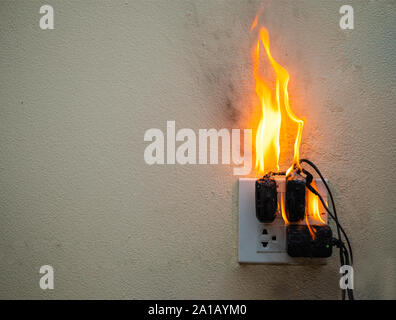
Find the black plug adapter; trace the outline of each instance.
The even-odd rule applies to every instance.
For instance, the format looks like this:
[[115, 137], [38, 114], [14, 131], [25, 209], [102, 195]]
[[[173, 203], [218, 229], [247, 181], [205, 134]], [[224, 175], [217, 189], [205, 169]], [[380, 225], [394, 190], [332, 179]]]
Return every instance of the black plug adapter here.
[[297, 222], [303, 219], [305, 215], [305, 189], [306, 185], [304, 180], [287, 180], [286, 187], [286, 213], [287, 219], [291, 222]]
[[314, 229], [314, 236], [313, 238], [310, 232], [308, 226], [304, 225], [288, 225], [286, 231], [287, 249], [287, 253], [292, 257], [301, 257], [324, 258], [330, 257], [332, 254], [332, 244], [333, 246], [332, 237], [332, 232], [331, 228], [327, 225], [313, 225], [310, 227]]
[[268, 223], [273, 222], [276, 216], [277, 206], [277, 197], [276, 180], [269, 178], [265, 177], [256, 181], [255, 186], [255, 200], [256, 216], [259, 221], [263, 223]]

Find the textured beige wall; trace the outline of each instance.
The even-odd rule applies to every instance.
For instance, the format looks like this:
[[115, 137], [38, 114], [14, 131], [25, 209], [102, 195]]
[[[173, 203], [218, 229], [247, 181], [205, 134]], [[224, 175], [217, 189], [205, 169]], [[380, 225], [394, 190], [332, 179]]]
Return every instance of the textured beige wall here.
[[[147, 166], [143, 159], [145, 131], [150, 128], [165, 128], [167, 120], [176, 120], [176, 128], [242, 128], [253, 111], [250, 98], [254, 95], [249, 51], [253, 41], [248, 30], [261, 1], [159, 1], [114, 0], [110, 1], [56, 1], [0, 0], [0, 298], [169, 298], [310, 299], [339, 297], [337, 256], [332, 257], [329, 264], [321, 267], [241, 265], [237, 264], [237, 177], [232, 175], [232, 167], [220, 165], [204, 166]], [[395, 202], [396, 178], [393, 172], [396, 164], [395, 45], [396, 1], [344, 1], [355, 8], [355, 31], [341, 31], [338, 25], [341, 1], [315, 0], [267, 1], [262, 18], [270, 32], [274, 56], [291, 72], [290, 90], [294, 111], [307, 119], [303, 137], [302, 154], [318, 163], [332, 184], [342, 221], [352, 240], [355, 255], [356, 297], [361, 298], [396, 298], [396, 263]], [[38, 287], [40, 265], [49, 264], [55, 267], [55, 290], [46, 293]], [[42, 31], [39, 27], [39, 7], [47, 2], [55, 8], [55, 31]]]

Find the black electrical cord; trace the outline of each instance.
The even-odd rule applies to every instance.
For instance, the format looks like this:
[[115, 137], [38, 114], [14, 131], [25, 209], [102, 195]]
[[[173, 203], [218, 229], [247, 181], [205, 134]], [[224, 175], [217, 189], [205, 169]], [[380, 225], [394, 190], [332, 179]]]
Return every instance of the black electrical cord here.
[[[316, 166], [314, 163], [309, 160], [305, 159], [301, 159], [300, 162], [300, 163], [304, 163], [304, 162], [311, 166], [318, 174], [323, 182], [327, 190], [330, 197], [334, 213], [334, 215], [338, 221], [338, 218], [334, 200], [333, 196], [329, 187], [326, 181], [320, 171]], [[340, 229], [337, 224], [337, 228], [338, 238], [341, 239]]]
[[[299, 163], [306, 163], [312, 167], [317, 173], [320, 177], [326, 188], [330, 197], [334, 213], [334, 216], [324, 201], [322, 197], [319, 193], [311, 184], [313, 178], [311, 174], [303, 168], [303, 172], [307, 175], [306, 184], [309, 191], [318, 196], [323, 206], [326, 210], [328, 214], [332, 217], [336, 224], [337, 229], [338, 239], [335, 239], [335, 244], [340, 250], [340, 261], [342, 266], [346, 261], [346, 265], [353, 264], [353, 254], [351, 245], [349, 239], [341, 225], [338, 219], [336, 208], [333, 196], [329, 187], [323, 176], [320, 171], [314, 163], [306, 159], [301, 159]], [[353, 290], [348, 288], [348, 289], [342, 291], [342, 299], [345, 301], [346, 291], [350, 300], [354, 300]], [[345, 245], [342, 240], [341, 232], [348, 244], [348, 249]]]
[[[313, 193], [318, 196], [322, 204], [328, 213], [333, 219], [336, 223], [337, 227], [342, 232], [345, 237], [347, 241], [349, 250], [351, 254], [351, 262], [352, 260], [352, 251], [349, 240], [344, 230], [340, 224], [337, 217], [331, 213], [320, 194], [311, 185], [312, 180], [313, 178], [311, 174], [307, 171], [303, 169], [303, 171], [307, 176], [306, 181], [306, 185], [309, 190]], [[349, 253], [347, 249], [339, 236], [339, 239], [334, 239], [337, 241], [336, 244], [340, 249], [340, 259], [342, 266], [345, 260], [349, 266]], [[353, 296], [353, 292], [351, 289], [347, 289], [348, 297], [351, 301], [355, 298]], [[342, 299], [345, 300], [345, 290], [342, 290]], [[327, 184], [325, 180], [323, 179], [324, 184]], [[334, 201], [332, 204], [334, 205]]]
[[[322, 204], [328, 213], [333, 219], [336, 223], [337, 229], [337, 231], [340, 230], [344, 236], [347, 242], [349, 250], [351, 260], [351, 264], [353, 264], [353, 255], [352, 250], [349, 239], [346, 234], [344, 230], [339, 222], [338, 217], [336, 213], [336, 209], [334, 199], [330, 189], [328, 185], [320, 171], [316, 166], [315, 164], [310, 161], [306, 159], [302, 159], [301, 158], [300, 163], [304, 163], [304, 162], [308, 164], [317, 172], [325, 186], [329, 194], [332, 204], [334, 212], [334, 215], [331, 213], [328, 207], [325, 203], [323, 199], [317, 190], [314, 189], [311, 185], [307, 185], [307, 188], [316, 195], [318, 196], [321, 201]], [[337, 234], [341, 242], [342, 241], [341, 234]]]
[[[346, 264], [349, 265], [349, 259], [348, 252], [344, 244], [341, 242], [342, 244], [345, 257], [346, 261]], [[347, 291], [349, 300], [354, 300], [353, 290], [348, 288], [346, 289]], [[344, 294], [345, 296], [345, 290], [343, 290]]]
[[[338, 218], [335, 203], [333, 196], [329, 187], [323, 176], [320, 171], [314, 163], [309, 160], [305, 159], [301, 159], [300, 162], [300, 163], [304, 163], [304, 162], [311, 166], [317, 173], [320, 177], [324, 184], [327, 190], [331, 200], [332, 206], [334, 213], [335, 218], [338, 220]], [[338, 238], [342, 241], [340, 229], [338, 225], [337, 226], [337, 230]], [[344, 262], [344, 258], [341, 251], [340, 252], [340, 257], [341, 263], [343, 266]]]
[[[345, 257], [346, 264], [349, 265], [350, 259], [349, 261], [349, 256], [347, 248], [346, 248], [344, 243], [338, 239], [334, 238], [333, 237], [333, 242], [332, 244], [340, 249], [340, 252], [344, 260]], [[346, 291], [348, 293], [348, 297], [350, 300], [354, 300], [353, 291], [353, 290], [348, 288], [348, 289], [345, 290], [344, 288], [342, 291], [342, 299], [345, 300], [345, 295]]]
[[327, 212], [335, 222], [338, 227], [339, 227], [347, 242], [350, 256], [351, 258], [351, 262], [353, 265], [353, 259], [352, 250], [349, 239], [346, 234], [346, 233], [340, 224], [338, 220], [329, 209], [324, 201], [322, 197], [317, 190], [316, 190], [310, 185], [306, 185], [309, 190], [316, 195], [317, 195], [323, 206], [326, 210]]
[[[330, 189], [326, 181], [320, 171], [314, 163], [307, 159], [301, 159], [300, 163], [304, 163], [304, 162], [311, 166], [317, 173], [320, 177], [324, 184], [330, 197], [334, 214], [334, 216], [337, 220], [338, 222], [338, 218], [334, 199]], [[339, 252], [340, 258], [340, 262], [341, 266], [345, 264], [345, 253], [344, 251], [340, 249]], [[336, 224], [337, 229], [338, 239], [340, 239], [342, 242], [342, 238], [340, 228], [338, 224]], [[345, 300], [345, 290], [342, 290], [342, 300]]]
[[[342, 266], [343, 265], [345, 261], [348, 266], [350, 262], [349, 256], [351, 256], [351, 264], [352, 262], [352, 249], [348, 238], [344, 230], [337, 219], [335, 217], [330, 211], [326, 205], [322, 197], [312, 186], [308, 185], [307, 184], [307, 188], [313, 193], [318, 196], [323, 206], [326, 210], [329, 215], [331, 216], [338, 226], [343, 234], [346, 240], [349, 248], [349, 253], [348, 250], [340, 239], [338, 239], [340, 244], [341, 244], [340, 248], [340, 252], [341, 256], [344, 256], [344, 258], [340, 258]], [[349, 299], [353, 299], [353, 294], [351, 290], [347, 289]], [[342, 290], [342, 298], [345, 299], [345, 292], [346, 291]]]

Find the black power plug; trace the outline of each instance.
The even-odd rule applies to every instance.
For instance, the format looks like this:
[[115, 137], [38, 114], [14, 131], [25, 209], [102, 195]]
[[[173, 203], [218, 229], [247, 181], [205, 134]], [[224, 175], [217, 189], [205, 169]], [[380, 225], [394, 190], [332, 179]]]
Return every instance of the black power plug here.
[[306, 185], [304, 180], [299, 180], [287, 180], [286, 187], [286, 213], [287, 219], [291, 222], [296, 222], [300, 221], [304, 218], [305, 212], [305, 189]]
[[301, 257], [324, 258], [330, 257], [332, 253], [333, 240], [331, 228], [327, 225], [320, 226], [316, 225], [310, 227], [315, 229], [315, 235], [313, 238], [310, 232], [308, 226], [304, 225], [289, 225], [286, 232], [287, 242], [287, 253], [292, 257]]
[[273, 222], [276, 216], [277, 206], [277, 197], [276, 180], [269, 178], [265, 177], [256, 181], [255, 186], [255, 200], [256, 216], [259, 221], [263, 223], [268, 223]]

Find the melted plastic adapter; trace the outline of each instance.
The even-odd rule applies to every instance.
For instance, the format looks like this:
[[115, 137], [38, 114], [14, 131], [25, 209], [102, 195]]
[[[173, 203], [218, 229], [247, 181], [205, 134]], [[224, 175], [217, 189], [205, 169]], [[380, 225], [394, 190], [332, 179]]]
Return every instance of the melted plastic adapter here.
[[268, 223], [273, 222], [276, 216], [277, 206], [277, 197], [276, 180], [269, 178], [265, 177], [261, 179], [255, 181], [255, 200], [256, 216], [259, 221], [263, 223]]
[[291, 222], [297, 222], [303, 219], [305, 214], [305, 193], [306, 185], [304, 180], [287, 180], [286, 189], [286, 213], [287, 219]]
[[325, 258], [332, 256], [332, 233], [331, 229], [328, 225], [318, 226], [310, 226], [314, 229], [315, 235], [313, 238], [310, 232], [308, 226], [304, 225], [289, 225], [286, 232], [287, 244], [287, 253], [292, 257], [302, 257]]

